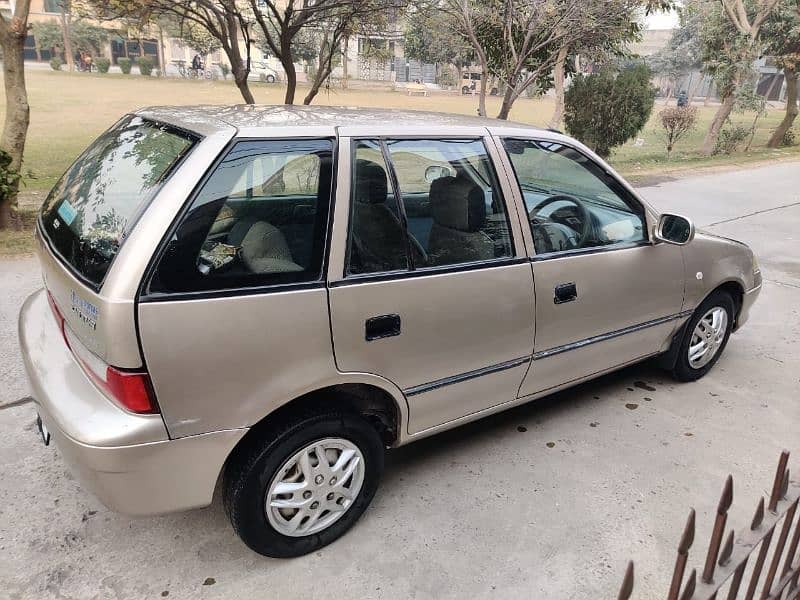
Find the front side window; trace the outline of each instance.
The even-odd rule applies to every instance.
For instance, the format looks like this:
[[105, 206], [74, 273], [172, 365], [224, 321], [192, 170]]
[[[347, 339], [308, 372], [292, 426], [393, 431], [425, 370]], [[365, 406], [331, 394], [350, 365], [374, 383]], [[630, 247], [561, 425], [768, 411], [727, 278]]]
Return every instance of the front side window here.
[[[355, 149], [349, 267], [349, 273], [380, 272], [405, 268], [420, 269], [492, 260], [514, 256], [507, 213], [491, 163], [481, 139], [459, 140], [413, 140], [359, 141]], [[372, 211], [385, 213], [381, 218], [361, 218], [366, 203]], [[394, 258], [405, 252], [406, 260]], [[386, 158], [392, 173], [386, 173]], [[375, 172], [375, 177], [368, 177], [368, 172]], [[379, 259], [363, 260], [378, 255]]]
[[70, 167], [53, 188], [43, 205], [41, 215], [42, 228], [53, 249], [81, 276], [96, 287], [100, 285], [120, 247], [129, 234], [138, 216], [182, 158], [188, 153], [196, 139], [178, 130], [136, 117], [127, 117], [96, 140]]
[[193, 201], [165, 250], [149, 287], [152, 292], [182, 292], [227, 289], [320, 280], [331, 190], [332, 144], [331, 140], [261, 140], [238, 142], [219, 164]]
[[533, 237], [535, 250], [539, 254], [633, 243], [648, 240], [642, 207], [631, 198], [618, 182], [590, 159], [573, 148], [556, 142], [510, 139], [504, 139], [504, 145], [523, 195]]

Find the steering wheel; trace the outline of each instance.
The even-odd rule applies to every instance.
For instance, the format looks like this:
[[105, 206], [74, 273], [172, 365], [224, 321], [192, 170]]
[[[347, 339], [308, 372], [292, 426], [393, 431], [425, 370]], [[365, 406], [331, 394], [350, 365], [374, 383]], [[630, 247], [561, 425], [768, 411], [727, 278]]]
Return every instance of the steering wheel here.
[[551, 222], [555, 222], [552, 218], [539, 216], [539, 213], [546, 207], [557, 202], [567, 202], [576, 207], [581, 223], [581, 230], [576, 232], [579, 236], [575, 246], [579, 248], [583, 246], [590, 236], [592, 229], [591, 225], [592, 223], [590, 215], [582, 203], [576, 199], [566, 194], [558, 194], [547, 198], [535, 205], [529, 212], [529, 219], [546, 219]]

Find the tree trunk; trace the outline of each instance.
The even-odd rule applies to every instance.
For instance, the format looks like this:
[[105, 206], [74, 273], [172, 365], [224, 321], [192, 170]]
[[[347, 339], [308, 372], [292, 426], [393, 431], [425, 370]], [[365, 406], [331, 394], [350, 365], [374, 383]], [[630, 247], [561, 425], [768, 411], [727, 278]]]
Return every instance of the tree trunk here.
[[62, 33], [64, 45], [65, 56], [65, 60], [68, 66], [68, 70], [73, 73], [74, 69], [74, 59], [71, 40], [70, 29], [70, 24], [66, 14], [67, 6], [67, 2], [62, 2], [61, 6], [60, 17], [62, 28]]
[[512, 86], [508, 85], [505, 90], [500, 110], [496, 118], [500, 119], [507, 120], [510, 113], [510, 111], [515, 100], [514, 92], [514, 88]]
[[555, 103], [554, 112], [549, 124], [549, 128], [559, 129], [563, 118], [564, 108], [565, 74], [565, 67], [568, 51], [566, 46], [559, 49], [554, 68], [554, 81]]
[[287, 86], [285, 94], [284, 103], [288, 105], [294, 104], [294, 99], [296, 91], [297, 81], [297, 76], [291, 49], [291, 38], [282, 36], [280, 40], [281, 48], [281, 52], [279, 58], [286, 74], [286, 82]]
[[713, 119], [710, 127], [702, 146], [702, 153], [707, 156], [710, 156], [714, 150], [717, 140], [722, 129], [735, 104], [735, 94], [731, 93], [723, 100]]
[[311, 84], [310, 88], [303, 101], [303, 105], [309, 105], [318, 93], [322, 85], [327, 79], [332, 71], [333, 54], [337, 51], [338, 43], [331, 41], [329, 46], [326, 32], [325, 34], [318, 57], [314, 78]]
[[248, 74], [246, 70], [240, 65], [235, 66], [231, 65], [235, 83], [241, 94], [246, 104], [255, 104], [254, 96], [249, 88], [249, 86], [247, 78]]
[[348, 60], [349, 38], [348, 36], [345, 36], [343, 40], [342, 61], [342, 79], [341, 86], [344, 90], [348, 88]]
[[[3, 53], [4, 84], [6, 97], [5, 120], [0, 145], [11, 157], [9, 169], [20, 173], [29, 121], [29, 110], [24, 71], [24, 46], [27, 33], [27, 19], [30, 1], [23, 0], [16, 3], [15, 17], [2, 17], [0, 28], [0, 43]], [[19, 185], [18, 181], [11, 185], [11, 189], [5, 198], [0, 198], [0, 229], [8, 228], [16, 219], [17, 192]]]
[[767, 147], [772, 148], [776, 148], [780, 146], [786, 133], [792, 126], [798, 114], [798, 77], [797, 68], [795, 65], [792, 69], [788, 67], [784, 68], [784, 72], [787, 89], [786, 106], [786, 112], [784, 118], [773, 133], [768, 142]]

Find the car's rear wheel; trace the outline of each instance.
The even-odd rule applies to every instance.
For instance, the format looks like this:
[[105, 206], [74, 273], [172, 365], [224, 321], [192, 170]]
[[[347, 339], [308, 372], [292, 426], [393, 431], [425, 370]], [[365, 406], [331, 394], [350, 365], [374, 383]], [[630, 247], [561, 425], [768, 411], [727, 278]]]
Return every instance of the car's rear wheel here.
[[274, 75], [270, 74], [267, 74], [266, 77], [266, 82], [269, 83], [275, 83], [276, 79]]
[[716, 363], [727, 344], [734, 322], [735, 308], [733, 299], [727, 292], [717, 291], [710, 295], [695, 311], [686, 328], [673, 370], [674, 376], [681, 381], [694, 381], [705, 375]]
[[233, 456], [226, 468], [224, 483], [224, 505], [235, 531], [250, 548], [263, 555], [274, 557], [294, 557], [312, 552], [332, 542], [345, 533], [359, 518], [374, 497], [383, 467], [383, 443], [376, 429], [358, 414], [346, 412], [331, 412], [323, 414], [311, 414], [293, 420], [247, 441], [242, 449]]

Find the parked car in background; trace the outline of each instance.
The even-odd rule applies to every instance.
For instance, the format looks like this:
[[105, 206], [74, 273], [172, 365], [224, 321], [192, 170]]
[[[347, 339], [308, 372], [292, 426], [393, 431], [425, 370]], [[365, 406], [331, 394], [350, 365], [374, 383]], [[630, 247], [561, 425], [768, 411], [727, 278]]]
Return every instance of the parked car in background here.
[[716, 364], [732, 333], [745, 323], [761, 287], [761, 274], [752, 251], [742, 243], [698, 231], [686, 217], [655, 212], [612, 168], [581, 144], [561, 134], [503, 121], [413, 111], [243, 105], [238, 107], [152, 107], [127, 116], [96, 140], [58, 181], [43, 205], [36, 231], [45, 287], [24, 302], [18, 331], [44, 442], [54, 441], [83, 484], [111, 508], [129, 514], [154, 514], [209, 505], [220, 477], [224, 507], [237, 534], [256, 552], [280, 558], [313, 552], [344, 534], [367, 508], [379, 484], [385, 448], [400, 446], [652, 357], [682, 382], [702, 377]]
[[250, 72], [248, 76], [248, 80], [255, 81], [259, 81], [269, 83], [274, 83], [282, 79], [280, 76], [279, 71], [269, 66], [266, 62], [260, 61], [252, 61]]

